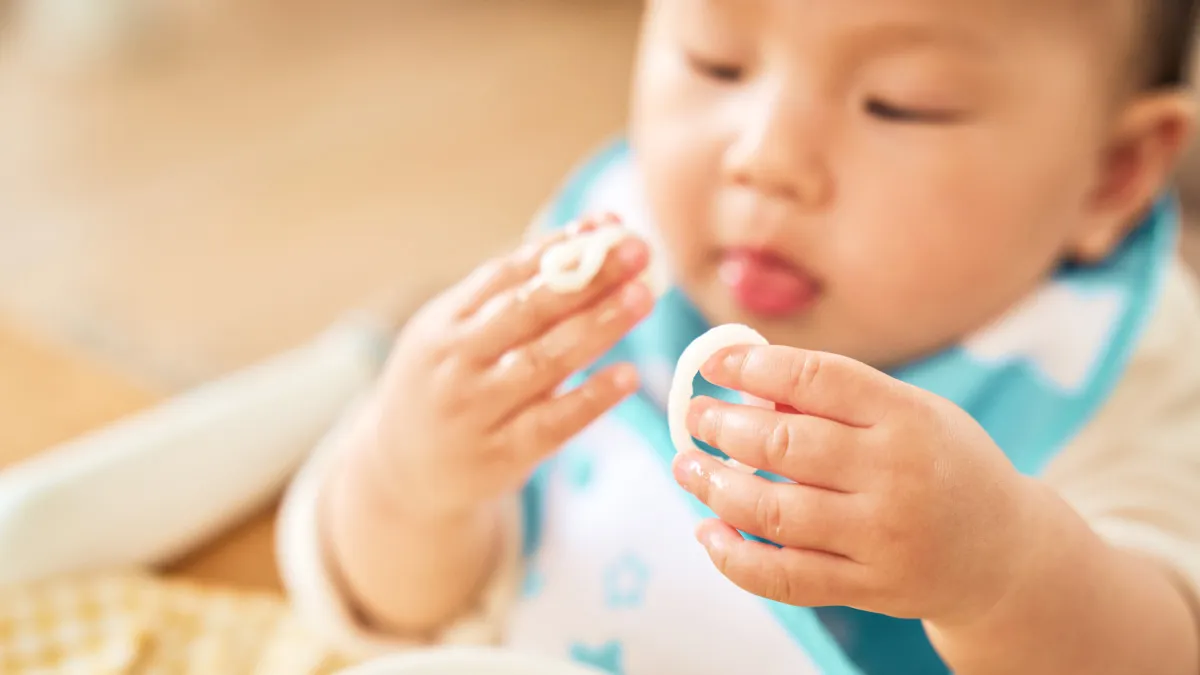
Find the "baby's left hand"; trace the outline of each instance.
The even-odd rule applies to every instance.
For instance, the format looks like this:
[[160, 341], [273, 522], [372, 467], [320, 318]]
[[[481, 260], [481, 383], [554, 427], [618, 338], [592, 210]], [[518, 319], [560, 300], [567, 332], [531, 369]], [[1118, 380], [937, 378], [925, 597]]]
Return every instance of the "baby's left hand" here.
[[[805, 606], [847, 606], [897, 617], [959, 623], [977, 620], [1020, 582], [1036, 519], [1031, 481], [1020, 475], [986, 433], [967, 413], [945, 400], [847, 358], [784, 347], [733, 347], [715, 355], [701, 371], [715, 385], [748, 393], [802, 412], [781, 412], [702, 399], [693, 402], [688, 424], [694, 436], [746, 464], [793, 480], [796, 484], [776, 483], [731, 469], [705, 453], [680, 454], [674, 465], [679, 484], [708, 505], [721, 520], [703, 522], [697, 534], [721, 572], [748, 592], [790, 604]], [[738, 529], [781, 545], [777, 548], [741, 538]]]

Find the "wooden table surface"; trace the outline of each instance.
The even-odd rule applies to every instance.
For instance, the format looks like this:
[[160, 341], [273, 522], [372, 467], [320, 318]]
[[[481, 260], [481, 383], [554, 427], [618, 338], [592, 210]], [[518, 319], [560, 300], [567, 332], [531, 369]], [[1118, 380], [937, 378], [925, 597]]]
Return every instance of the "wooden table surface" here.
[[[428, 286], [459, 275], [484, 256], [512, 243], [573, 162], [622, 127], [639, 0], [460, 0], [380, 2], [375, 0], [211, 0], [163, 49], [140, 61], [103, 63], [71, 71], [49, 71], [29, 53], [0, 38], [0, 108], [0, 441], [0, 467], [142, 408], [179, 390], [260, 359], [305, 339], [380, 288]], [[266, 513], [175, 567], [178, 574], [247, 587], [279, 588], [271, 548], [271, 513]], [[206, 3], [166, 0], [194, 10]]]
[[[164, 394], [77, 351], [68, 345], [55, 342], [44, 336], [31, 334], [21, 327], [0, 321], [0, 409], [5, 411], [4, 424], [0, 424], [0, 469], [121, 417], [138, 411], [159, 401]], [[176, 562], [166, 571], [170, 574], [246, 588], [278, 590], [279, 582], [272, 550], [274, 509], [270, 509], [187, 558]]]

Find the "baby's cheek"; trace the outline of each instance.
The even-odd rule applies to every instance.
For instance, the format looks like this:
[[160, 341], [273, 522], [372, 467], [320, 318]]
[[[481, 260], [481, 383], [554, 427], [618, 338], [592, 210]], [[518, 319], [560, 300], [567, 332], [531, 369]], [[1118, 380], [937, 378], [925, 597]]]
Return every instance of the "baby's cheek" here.
[[647, 162], [643, 169], [647, 198], [657, 230], [666, 249], [665, 256], [680, 281], [697, 280], [702, 277], [714, 244], [712, 203], [714, 191], [713, 178], [703, 170], [703, 157], [690, 158], [685, 155], [681, 157], [658, 157]]
[[960, 339], [991, 313], [996, 303], [986, 300], [993, 292], [976, 276], [978, 267], [960, 258], [944, 258], [927, 249], [914, 248], [905, 252], [891, 251], [844, 273], [830, 298], [833, 305], [830, 309], [839, 341], [858, 346], [862, 356], [876, 366], [889, 366], [926, 355]]

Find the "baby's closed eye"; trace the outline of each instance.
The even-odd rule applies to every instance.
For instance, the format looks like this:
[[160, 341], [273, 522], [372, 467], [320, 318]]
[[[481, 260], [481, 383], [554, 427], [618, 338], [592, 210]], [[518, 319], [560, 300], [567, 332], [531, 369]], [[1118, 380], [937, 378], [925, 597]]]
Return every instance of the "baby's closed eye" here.
[[965, 112], [954, 109], [902, 104], [876, 97], [867, 98], [863, 105], [865, 111], [868, 115], [883, 121], [905, 123], [945, 124], [951, 124], [963, 121], [968, 116]]

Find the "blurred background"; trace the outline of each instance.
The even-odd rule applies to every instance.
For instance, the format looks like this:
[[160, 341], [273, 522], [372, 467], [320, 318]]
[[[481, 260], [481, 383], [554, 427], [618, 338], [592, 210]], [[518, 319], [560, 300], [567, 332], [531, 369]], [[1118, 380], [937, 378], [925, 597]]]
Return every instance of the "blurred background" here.
[[[575, 161], [622, 127], [641, 0], [0, 0], [0, 411], [0, 467], [176, 392], [299, 343], [381, 290], [398, 286], [420, 297], [512, 242]], [[269, 517], [263, 516], [240, 541], [269, 558]], [[1200, 204], [1200, 160], [1192, 159], [1181, 178], [1189, 208]], [[235, 580], [273, 586], [272, 567], [258, 566]], [[1200, 264], [1200, 234], [1189, 226], [1188, 255]], [[212, 562], [201, 557], [190, 568], [200, 577]], [[235, 541], [212, 556], [240, 555]]]
[[[575, 161], [622, 127], [640, 0], [0, 0], [0, 435], [0, 468], [196, 385], [302, 342], [384, 289], [422, 297], [514, 241]], [[271, 560], [269, 512], [183, 566], [191, 576], [258, 587], [278, 586]]]
[[5, 19], [0, 71], [0, 317], [76, 347], [154, 386], [177, 388], [250, 362], [311, 334], [388, 283], [438, 284], [514, 240], [572, 163], [622, 126], [639, 0], [440, 0], [433, 2], [291, 0], [0, 0]]

